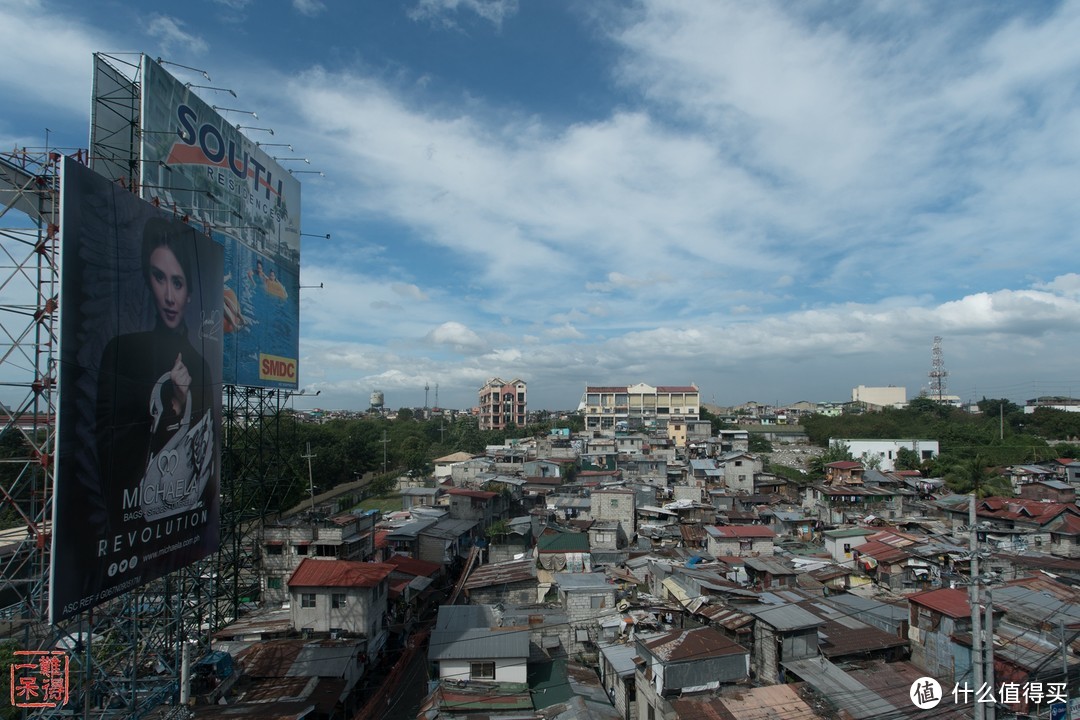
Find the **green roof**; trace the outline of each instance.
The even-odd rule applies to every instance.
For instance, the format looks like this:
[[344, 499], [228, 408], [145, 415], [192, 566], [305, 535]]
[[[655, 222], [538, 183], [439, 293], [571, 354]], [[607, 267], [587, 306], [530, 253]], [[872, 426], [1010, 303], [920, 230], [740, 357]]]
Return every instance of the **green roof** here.
[[570, 532], [544, 535], [537, 540], [537, 548], [538, 552], [558, 553], [563, 552], [589, 552], [590, 549], [588, 535], [584, 533]]

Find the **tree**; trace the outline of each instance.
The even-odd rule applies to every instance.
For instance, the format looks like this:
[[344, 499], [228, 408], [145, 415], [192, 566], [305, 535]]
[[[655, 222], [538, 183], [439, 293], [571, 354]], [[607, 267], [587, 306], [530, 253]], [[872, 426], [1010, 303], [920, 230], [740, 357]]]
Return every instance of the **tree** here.
[[757, 453], [762, 452], [772, 452], [773, 448], [772, 443], [761, 433], [749, 433], [748, 446], [749, 451]]
[[922, 463], [918, 452], [910, 448], [904, 447], [900, 447], [897, 451], [897, 453], [894, 465], [896, 470], [920, 470]]
[[414, 413], [412, 409], [408, 408], [400, 408], [397, 413], [396, 417], [396, 421], [402, 422], [406, 422], [414, 420]]

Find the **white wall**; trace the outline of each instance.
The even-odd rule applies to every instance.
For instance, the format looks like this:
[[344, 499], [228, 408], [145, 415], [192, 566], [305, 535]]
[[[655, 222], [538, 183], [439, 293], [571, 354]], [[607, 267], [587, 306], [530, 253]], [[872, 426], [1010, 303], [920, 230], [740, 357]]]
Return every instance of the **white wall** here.
[[[523, 683], [527, 682], [527, 658], [506, 658], [495, 660], [495, 682], [506, 682]], [[460, 680], [470, 680], [470, 663], [486, 661], [478, 658], [473, 659], [443, 660], [439, 661], [439, 679]]]

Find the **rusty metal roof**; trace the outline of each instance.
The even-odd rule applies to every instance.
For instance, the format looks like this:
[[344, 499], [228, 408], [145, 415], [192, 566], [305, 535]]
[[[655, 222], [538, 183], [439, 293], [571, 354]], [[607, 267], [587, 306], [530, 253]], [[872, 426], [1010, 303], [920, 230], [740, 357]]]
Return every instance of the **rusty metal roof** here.
[[749, 651], [713, 628], [700, 628], [677, 630], [643, 640], [642, 643], [647, 650], [659, 659], [672, 662], [687, 661], [738, 654], [748, 654]]
[[381, 563], [371, 563], [341, 560], [322, 560], [305, 558], [289, 579], [288, 587], [374, 587], [389, 576], [396, 568], [393, 564]]

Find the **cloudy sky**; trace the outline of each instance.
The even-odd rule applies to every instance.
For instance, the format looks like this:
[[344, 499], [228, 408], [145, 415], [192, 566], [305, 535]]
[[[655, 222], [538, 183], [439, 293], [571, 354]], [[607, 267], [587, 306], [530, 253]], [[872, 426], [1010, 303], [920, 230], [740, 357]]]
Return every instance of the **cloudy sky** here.
[[[1080, 241], [1080, 2], [724, 2], [720, 0], [405, 0], [394, 2], [343, 0], [194, 0], [184, 3], [106, 0], [0, 0], [0, 148], [45, 145], [86, 146], [92, 52], [142, 52], [209, 73], [213, 86], [235, 89], [234, 108], [250, 109], [326, 177], [304, 176], [303, 231], [331, 239], [304, 238], [301, 283], [325, 288], [302, 290], [301, 382], [326, 408], [364, 408], [376, 388], [393, 407], [433, 404], [466, 408], [489, 377], [525, 379], [533, 408], [576, 408], [585, 384], [698, 384], [707, 403], [844, 401], [855, 385], [901, 385], [914, 397], [928, 384], [933, 336], [941, 336], [949, 391], [966, 399], [1080, 393]], [[202, 75], [171, 65], [179, 79], [203, 84]], [[204, 100], [222, 105], [218, 91], [203, 90]]]

